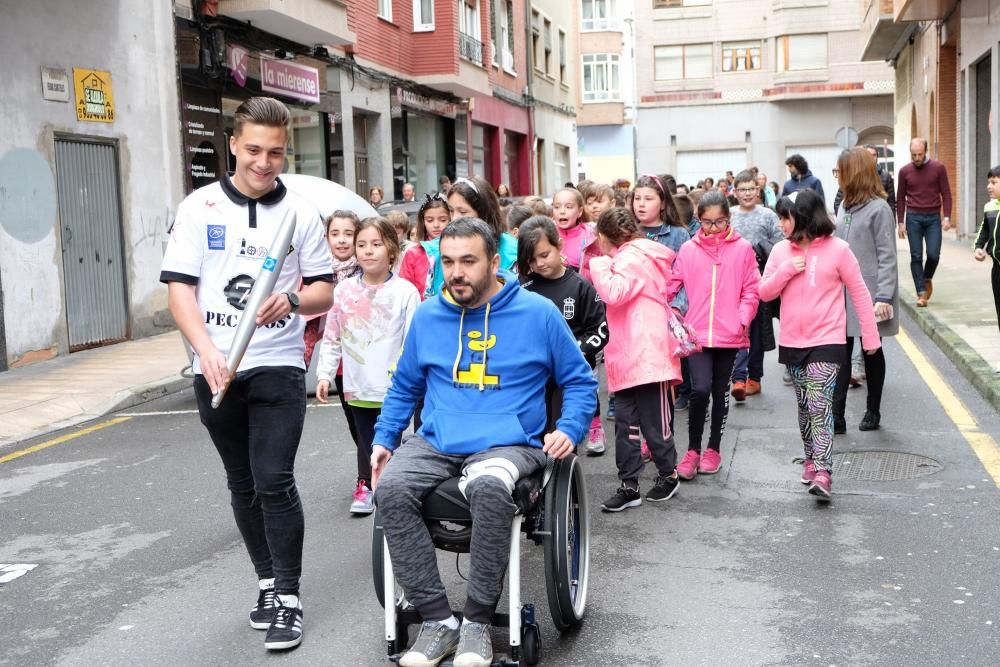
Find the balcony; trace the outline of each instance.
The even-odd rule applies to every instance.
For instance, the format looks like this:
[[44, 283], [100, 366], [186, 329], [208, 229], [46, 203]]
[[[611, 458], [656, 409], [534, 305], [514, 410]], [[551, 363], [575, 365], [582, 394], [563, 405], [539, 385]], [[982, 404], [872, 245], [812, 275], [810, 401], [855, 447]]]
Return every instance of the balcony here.
[[456, 29], [458, 56], [457, 62], [458, 72], [447, 72], [418, 76], [416, 79], [418, 83], [448, 92], [458, 97], [466, 98], [481, 94], [490, 95], [490, 89], [487, 66], [489, 59], [488, 46], [474, 37]]
[[913, 21], [942, 20], [947, 17], [956, 4], [958, 0], [893, 0], [894, 19], [898, 22]]
[[865, 43], [861, 56], [861, 61], [883, 61], [892, 59], [905, 44], [914, 28], [913, 24], [895, 21], [893, 13], [893, 0], [861, 0], [863, 8], [863, 22], [861, 28], [861, 32], [865, 39]]
[[260, 29], [304, 45], [329, 45], [340, 46], [354, 43], [357, 37], [347, 26], [347, 4], [341, 0], [219, 0], [219, 13], [239, 21], [245, 21]]

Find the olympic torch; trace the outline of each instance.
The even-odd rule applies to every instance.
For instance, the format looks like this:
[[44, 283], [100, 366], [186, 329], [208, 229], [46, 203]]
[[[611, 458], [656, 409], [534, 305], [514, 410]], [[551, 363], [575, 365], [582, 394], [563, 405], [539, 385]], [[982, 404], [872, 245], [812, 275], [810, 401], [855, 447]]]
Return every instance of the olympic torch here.
[[222, 388], [213, 395], [212, 407], [216, 409], [220, 405], [237, 370], [257, 327], [256, 316], [265, 301], [272, 293], [290, 248], [296, 225], [296, 213], [289, 209], [283, 216], [274, 239], [270, 246], [270, 254], [264, 260], [260, 271], [246, 299], [243, 313], [237, 326], [232, 345], [227, 356], [228, 375]]

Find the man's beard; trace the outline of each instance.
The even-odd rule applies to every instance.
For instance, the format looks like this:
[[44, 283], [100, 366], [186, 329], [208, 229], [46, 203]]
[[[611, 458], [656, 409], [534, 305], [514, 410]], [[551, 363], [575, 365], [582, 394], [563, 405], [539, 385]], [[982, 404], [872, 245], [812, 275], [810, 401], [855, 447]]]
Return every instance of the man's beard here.
[[[456, 303], [464, 308], [476, 303], [490, 286], [490, 281], [494, 279], [493, 276], [487, 275], [480, 284], [473, 284], [465, 280], [457, 281], [451, 281], [448, 285], [450, 294]], [[469, 287], [468, 296], [462, 297], [458, 296], [453, 288], [455, 286]]]

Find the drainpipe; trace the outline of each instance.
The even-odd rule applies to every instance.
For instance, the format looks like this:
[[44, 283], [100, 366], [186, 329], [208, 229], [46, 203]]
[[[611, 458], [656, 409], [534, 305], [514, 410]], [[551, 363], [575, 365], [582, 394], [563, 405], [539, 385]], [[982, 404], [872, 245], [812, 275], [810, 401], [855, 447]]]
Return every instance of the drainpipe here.
[[533, 90], [534, 49], [532, 47], [531, 0], [525, 0], [525, 51], [527, 55], [526, 74], [527, 81], [526, 88], [526, 97], [531, 101], [528, 110], [528, 120], [529, 124], [528, 139], [529, 179], [531, 183], [529, 193], [542, 195], [542, 192], [534, 193], [535, 186], [539, 184], [541, 174], [535, 173], [537, 163], [535, 133], [535, 108]]

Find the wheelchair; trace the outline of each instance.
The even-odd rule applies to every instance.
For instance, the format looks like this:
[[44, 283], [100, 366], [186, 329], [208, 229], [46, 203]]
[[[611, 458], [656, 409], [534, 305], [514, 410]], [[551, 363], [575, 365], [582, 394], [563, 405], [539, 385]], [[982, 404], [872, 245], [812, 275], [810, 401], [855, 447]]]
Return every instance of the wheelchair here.
[[[520, 532], [543, 549], [544, 573], [549, 610], [556, 629], [561, 633], [578, 627], [584, 619], [589, 575], [589, 507], [582, 467], [575, 454], [563, 459], [549, 461], [544, 469], [518, 481], [512, 495], [517, 508], [511, 528], [512, 536], [507, 574], [509, 612], [493, 614], [493, 627], [509, 627], [509, 655], [497, 650], [494, 655], [493, 667], [518, 667], [537, 664], [540, 657], [541, 642], [533, 604], [522, 604], [520, 587], [521, 575]], [[376, 596], [385, 610], [385, 634], [389, 662], [396, 663], [409, 646], [408, 627], [422, 623], [420, 615], [397, 588], [379, 513], [375, 511], [372, 538], [372, 566]], [[436, 548], [453, 553], [469, 553], [473, 525], [468, 502], [458, 488], [459, 477], [443, 482], [424, 499], [423, 515]], [[450, 665], [450, 657], [442, 665]]]

